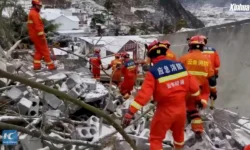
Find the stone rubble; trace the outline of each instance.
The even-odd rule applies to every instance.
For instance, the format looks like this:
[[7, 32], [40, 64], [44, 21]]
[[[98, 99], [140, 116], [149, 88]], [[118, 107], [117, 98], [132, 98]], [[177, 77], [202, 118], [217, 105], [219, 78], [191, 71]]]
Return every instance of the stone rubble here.
[[[8, 101], [7, 107], [1, 109], [0, 111], [15, 112], [22, 115], [31, 117], [42, 118], [43, 121], [33, 126], [43, 129], [47, 135], [60, 139], [66, 139], [86, 141], [93, 144], [102, 142], [105, 146], [106, 142], [110, 143], [112, 139], [117, 140], [107, 147], [115, 146], [120, 149], [129, 150], [130, 146], [123, 141], [120, 134], [116, 134], [111, 137], [105, 137], [116, 130], [104, 121], [101, 125], [100, 121], [101, 119], [94, 114], [70, 102], [64, 101], [63, 97], [58, 97], [52, 94], [35, 89], [28, 86], [20, 86], [21, 84], [17, 82], [10, 82], [9, 85], [1, 79], [1, 85], [13, 87], [7, 88], [1, 92], [1, 97], [0, 102]], [[18, 69], [9, 62], [6, 66], [6, 70], [12, 73], [17, 73], [24, 77], [46, 85], [65, 93], [78, 100], [89, 104], [100, 109], [104, 109], [105, 105], [108, 103], [106, 113], [110, 115], [116, 122], [121, 123], [121, 118], [127, 111], [133, 99], [132, 98], [122, 103], [120, 97], [116, 95], [114, 91], [109, 92], [107, 88], [101, 83], [91, 78], [91, 74], [87, 68], [82, 67], [74, 70], [75, 71], [61, 69], [54, 72], [50, 72], [46, 70], [38, 72], [33, 71], [29, 64], [19, 61]], [[189, 150], [197, 149], [201, 147], [208, 149], [239, 149], [239, 145], [250, 144], [244, 139], [238, 140], [236, 137], [244, 136], [246, 139], [250, 135], [243, 130], [238, 130], [236, 128], [232, 131], [233, 136], [214, 123], [220, 121], [217, 117], [215, 120], [205, 121], [204, 124], [207, 135], [201, 143], [194, 142], [194, 135], [189, 126], [187, 126], [185, 134], [185, 149]], [[146, 115], [140, 119], [134, 124], [124, 130], [135, 142], [139, 148], [145, 150], [149, 149], [149, 144], [148, 140], [150, 132], [150, 122], [154, 113], [153, 109]], [[19, 146], [26, 150], [33, 150], [37, 149], [42, 150], [78, 150], [85, 149], [87, 146], [80, 146], [64, 144], [56, 144], [45, 140], [34, 138], [26, 134], [21, 134]], [[171, 149], [171, 143], [173, 143], [172, 134], [170, 130], [166, 135], [163, 144], [164, 149]], [[143, 112], [154, 104], [150, 103], [143, 108]], [[135, 116], [136, 120], [142, 113], [141, 109]], [[209, 144], [209, 141], [212, 141], [213, 145]], [[25, 123], [21, 126], [25, 127]], [[7, 117], [12, 116], [8, 114]], [[90, 148], [87, 150], [94, 150]]]

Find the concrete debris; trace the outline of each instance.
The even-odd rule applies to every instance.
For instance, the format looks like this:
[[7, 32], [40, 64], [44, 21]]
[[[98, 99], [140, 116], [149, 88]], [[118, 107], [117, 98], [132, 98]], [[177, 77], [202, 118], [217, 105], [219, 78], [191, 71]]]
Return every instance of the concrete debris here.
[[23, 96], [23, 92], [17, 88], [16, 87], [12, 87], [8, 92], [7, 90], [7, 96], [13, 100], [16, 101], [21, 100], [19, 99]]
[[[124, 142], [120, 134], [116, 134], [111, 137], [105, 137], [116, 130], [105, 121], [100, 125], [101, 118], [99, 118], [80, 106], [68, 101], [64, 101], [63, 97], [58, 97], [52, 94], [28, 86], [24, 86], [20, 83], [16, 82], [10, 82], [9, 86], [6, 79], [0, 79], [0, 86], [9, 87], [1, 89], [3, 100], [7, 102], [6, 106], [3, 111], [9, 113], [14, 111], [13, 116], [6, 116], [6, 119], [18, 114], [24, 115], [28, 118], [26, 123], [19, 123], [21, 119], [19, 120], [18, 125], [29, 128], [32, 131], [34, 127], [41, 129], [48, 135], [57, 139], [73, 140], [77, 140], [100, 144], [100, 142], [113, 140], [113, 138], [123, 142], [114, 142], [112, 146], [116, 148], [126, 150], [130, 149], [129, 143]], [[22, 76], [37, 82], [41, 82], [45, 85], [58, 90], [78, 100], [89, 104], [102, 110], [108, 102], [106, 113], [110, 115], [114, 121], [120, 124], [123, 116], [127, 112], [132, 101], [133, 97], [123, 102], [118, 95], [117, 87], [112, 87], [112, 91], [108, 92], [109, 84], [105, 86], [100, 82], [91, 78], [91, 74], [87, 68], [80, 68], [72, 70], [59, 70], [52, 72], [45, 69], [35, 72], [32, 69], [31, 64], [21, 63], [23, 61], [13, 63], [9, 63], [0, 61], [0, 65], [8, 71], [14, 74], [17, 73]], [[250, 128], [246, 125], [242, 125], [238, 115], [233, 115], [225, 110], [215, 111], [213, 116], [203, 115], [206, 120], [204, 123], [205, 131], [203, 141], [199, 143], [194, 141], [194, 134], [191, 129], [190, 125], [187, 125], [185, 133], [185, 149], [189, 150], [198, 149], [212, 149], [216, 150], [223, 149], [236, 149], [250, 143]], [[150, 124], [155, 111], [154, 109], [124, 130], [135, 142], [139, 149], [148, 150], [149, 146], [148, 140], [150, 135]], [[25, 134], [21, 134], [19, 146], [23, 149], [30, 150], [36, 149], [41, 150], [79, 150], [86, 149], [86, 146], [79, 146], [68, 144], [57, 144], [41, 139], [31, 137]], [[163, 142], [164, 149], [170, 149], [173, 143], [172, 132], [168, 131]], [[137, 119], [144, 111], [149, 109], [153, 104], [149, 103], [135, 114], [134, 119]], [[232, 121], [234, 123], [223, 122], [222, 118]], [[38, 119], [37, 123], [31, 123], [32, 118]], [[232, 129], [232, 131], [227, 130]]]
[[20, 114], [25, 115], [29, 112], [32, 106], [32, 102], [29, 100], [25, 98], [22, 98], [17, 104], [17, 106], [19, 110]]
[[21, 146], [22, 144], [23, 149], [28, 150], [35, 150], [43, 148], [43, 146], [41, 141], [42, 140], [34, 137], [30, 137], [32, 136], [26, 134], [24, 135], [19, 138], [20, 140]]
[[54, 95], [49, 93], [46, 93], [45, 91], [44, 99], [47, 103], [49, 105], [53, 108], [56, 109], [61, 105], [62, 101], [63, 100], [61, 100]]

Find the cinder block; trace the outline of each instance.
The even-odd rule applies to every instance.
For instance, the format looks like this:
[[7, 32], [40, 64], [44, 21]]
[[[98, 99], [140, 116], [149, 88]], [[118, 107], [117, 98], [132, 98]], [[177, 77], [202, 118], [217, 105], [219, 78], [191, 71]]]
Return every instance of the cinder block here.
[[81, 109], [82, 107], [78, 105], [76, 105], [70, 102], [68, 102], [69, 109], [69, 113], [72, 114]]
[[77, 84], [82, 84], [83, 81], [82, 80], [81, 76], [75, 73], [73, 73], [69, 75], [69, 78], [73, 79]]
[[54, 80], [62, 80], [67, 78], [67, 76], [63, 73], [59, 73], [52, 75], [48, 77], [47, 78], [47, 79]]
[[49, 120], [49, 119], [54, 120], [60, 117], [62, 113], [60, 110], [49, 110], [45, 112], [46, 119]]
[[83, 93], [81, 88], [80, 84], [78, 84], [68, 92], [68, 95], [72, 96], [73, 98], [77, 98]]
[[148, 129], [144, 129], [140, 134], [139, 136], [141, 137], [148, 138], [149, 138], [150, 132], [150, 130]]
[[73, 132], [72, 137], [74, 139], [79, 139], [83, 140], [92, 141], [95, 135], [96, 134], [98, 133], [96, 128], [92, 127], [77, 127], [75, 131]]
[[136, 130], [136, 135], [140, 135], [141, 132], [145, 129], [146, 123], [146, 119], [145, 118], [141, 118], [138, 122]]
[[87, 121], [89, 125], [90, 124], [91, 127], [95, 127], [95, 128], [99, 129], [99, 124], [100, 126], [99, 122], [99, 118], [95, 116], [91, 116]]
[[16, 87], [12, 87], [7, 93], [7, 96], [13, 100], [17, 101], [21, 99], [23, 95], [23, 92], [17, 88]]
[[133, 124], [129, 126], [124, 130], [127, 134], [135, 135], [136, 133], [136, 128], [134, 124]]
[[[115, 112], [116, 108], [120, 105], [120, 101], [119, 100], [115, 100], [111, 102], [110, 101], [108, 107], [107, 105], [107, 110], [112, 111], [110, 112]], [[107, 103], [108, 103], [108, 102], [107, 101]]]
[[45, 100], [48, 104], [49, 105], [53, 108], [56, 109], [61, 105], [62, 101], [63, 100], [61, 100], [54, 95], [49, 93], [44, 92], [46, 93], [45, 94], [44, 98]]
[[83, 83], [87, 85], [89, 90], [96, 90], [97, 86], [97, 80], [89, 78], [82, 78]]
[[40, 100], [36, 98], [33, 98], [33, 97], [29, 99], [32, 103], [32, 106], [29, 111], [28, 115], [32, 116], [36, 116], [39, 115], [39, 106]]
[[17, 107], [18, 107], [20, 112], [22, 115], [26, 115], [32, 106], [32, 102], [29, 100], [25, 98], [23, 98], [18, 102]]
[[76, 86], [77, 82], [75, 82], [72, 78], [68, 78], [65, 83], [67, 85], [68, 89], [71, 89]]
[[36, 150], [42, 148], [43, 148], [43, 146], [41, 141], [42, 140], [34, 137], [28, 136], [30, 135], [24, 134], [26, 135], [21, 136], [19, 139], [22, 146], [24, 150]]

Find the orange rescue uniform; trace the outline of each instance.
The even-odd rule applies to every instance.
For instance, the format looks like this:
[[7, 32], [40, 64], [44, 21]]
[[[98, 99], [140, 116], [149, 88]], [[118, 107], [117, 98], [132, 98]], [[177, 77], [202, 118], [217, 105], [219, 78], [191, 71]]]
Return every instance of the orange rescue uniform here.
[[157, 103], [156, 111], [152, 120], [150, 130], [150, 150], [162, 150], [162, 142], [164, 139], [167, 131], [170, 129], [173, 131], [174, 144], [176, 148], [182, 148], [184, 144], [184, 131], [186, 119], [186, 95], [189, 93], [197, 99], [199, 99], [199, 95], [200, 93], [198, 84], [195, 78], [190, 75], [186, 70], [183, 64], [179, 62], [168, 60], [166, 60], [164, 56], [159, 56], [153, 60], [154, 62], [154, 66], [150, 68], [145, 77], [145, 79], [141, 88], [137, 94], [129, 109], [130, 112], [135, 113], [145, 105], [148, 103], [153, 94], [153, 98]]
[[95, 79], [100, 80], [101, 65], [102, 63], [101, 64], [101, 59], [99, 54], [95, 54], [91, 57], [90, 58], [90, 65], [91, 71], [93, 75], [93, 79], [94, 77]]
[[112, 60], [110, 65], [108, 66], [111, 67], [112, 67], [112, 82], [113, 82], [118, 85], [121, 81], [122, 71], [121, 73], [121, 68], [118, 68], [122, 66], [122, 60], [120, 59], [114, 59], [116, 60]]
[[128, 97], [131, 95], [131, 91], [133, 90], [134, 85], [136, 81], [137, 75], [137, 67], [133, 59], [128, 58], [124, 60], [122, 70], [121, 69], [122, 73], [122, 74], [124, 78], [124, 79], [120, 86], [120, 93], [123, 95], [124, 99], [130, 98]]
[[[188, 71], [191, 75], [195, 76], [199, 84], [201, 91], [201, 102], [206, 105], [207, 104], [210, 93], [209, 83], [208, 79], [213, 76], [214, 76], [214, 71], [212, 68], [212, 66], [210, 60], [202, 54], [202, 52], [198, 50], [190, 50], [188, 54], [185, 55], [180, 58], [180, 62], [182, 62], [185, 66]], [[198, 113], [198, 111], [195, 104], [197, 100], [191, 97], [188, 97], [187, 100], [187, 104], [188, 114], [189, 112], [191, 116], [193, 129], [194, 131], [194, 128], [201, 128], [199, 129], [195, 129], [195, 131], [199, 132], [203, 132], [203, 127], [201, 127], [199, 126], [202, 126], [202, 121]], [[196, 123], [199, 127], [194, 127], [196, 126]], [[193, 115], [194, 117], [193, 119], [192, 117]]]
[[215, 75], [218, 75], [220, 66], [220, 58], [217, 51], [215, 51], [217, 50], [209, 46], [205, 46], [202, 53], [207, 57], [210, 59], [212, 66], [215, 72]]
[[44, 31], [44, 26], [40, 16], [39, 11], [35, 8], [31, 8], [30, 12], [29, 12], [27, 24], [28, 24], [28, 30], [31, 41], [33, 42], [35, 47], [34, 62], [33, 61], [34, 69], [36, 70], [41, 68], [41, 60], [44, 56], [44, 59], [47, 65], [49, 70], [51, 70], [55, 69], [55, 66], [53, 62], [50, 57], [50, 52], [48, 47], [47, 42]]

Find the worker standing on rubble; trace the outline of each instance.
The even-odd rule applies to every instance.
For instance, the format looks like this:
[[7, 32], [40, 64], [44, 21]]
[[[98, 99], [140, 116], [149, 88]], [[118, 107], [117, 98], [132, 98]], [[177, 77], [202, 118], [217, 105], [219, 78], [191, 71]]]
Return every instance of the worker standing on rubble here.
[[100, 49], [96, 49], [95, 48], [94, 53], [90, 58], [89, 63], [91, 64], [89, 65], [92, 75], [93, 73], [93, 78], [98, 79], [96, 80], [100, 80], [100, 73], [102, 68], [103, 68], [100, 56]]
[[184, 143], [184, 133], [186, 118], [186, 96], [189, 92], [193, 96], [199, 101], [199, 97], [200, 93], [198, 83], [195, 78], [190, 75], [186, 70], [183, 64], [179, 62], [168, 60], [165, 57], [167, 49], [166, 45], [163, 44], [157, 41], [155, 41], [148, 46], [147, 55], [152, 61], [153, 65], [150, 69], [146, 74], [145, 79], [141, 88], [137, 94], [128, 111], [125, 115], [123, 121], [123, 126], [125, 127], [129, 125], [135, 113], [139, 110], [150, 101], [152, 95], [153, 95], [153, 99], [157, 102], [156, 111], [150, 126], [150, 150], [159, 150], [163, 149], [162, 142], [164, 139], [167, 132], [170, 128], [173, 132], [175, 150], [182, 150]]
[[49, 70], [55, 70], [56, 68], [53, 62], [50, 57], [50, 52], [47, 43], [46, 37], [44, 31], [44, 26], [39, 13], [42, 6], [42, 4], [40, 0], [32, 0], [32, 7], [29, 13], [28, 18], [27, 24], [28, 28], [29, 36], [32, 42], [33, 42], [35, 46], [34, 63], [33, 61], [34, 69], [35, 70], [40, 70], [41, 68], [41, 59], [44, 58]]
[[[200, 36], [193, 36], [189, 41], [189, 53], [181, 57], [180, 60], [185, 66], [191, 75], [195, 76], [197, 80], [199, 83], [201, 91], [201, 101], [197, 104], [198, 108], [203, 109], [201, 108], [206, 108], [210, 92], [209, 86], [211, 87], [215, 87], [216, 85], [216, 81], [210, 60], [202, 54], [203, 49], [205, 45], [203, 38]], [[188, 116], [190, 117], [192, 130], [196, 133], [197, 137], [201, 137], [201, 132], [202, 134], [204, 130], [202, 120], [196, 107], [194, 107], [196, 102], [196, 100], [192, 97], [188, 97], [187, 102], [187, 108]], [[212, 93], [213, 98], [214, 97], [218, 97], [216, 93]]]
[[115, 54], [115, 59], [111, 61], [111, 65], [110, 63], [106, 69], [107, 70], [109, 70], [112, 66], [112, 82], [116, 84], [118, 86], [120, 84], [121, 80], [122, 72], [121, 73], [122, 60], [120, 58], [120, 54], [119, 53]]
[[122, 74], [124, 78], [123, 82], [120, 85], [120, 92], [123, 97], [125, 100], [129, 98], [131, 94], [131, 90], [132, 91], [136, 81], [137, 75], [137, 67], [134, 60], [132, 59], [130, 59], [129, 54], [127, 52], [123, 52], [121, 55], [122, 61], [123, 61], [122, 68], [121, 67]]

